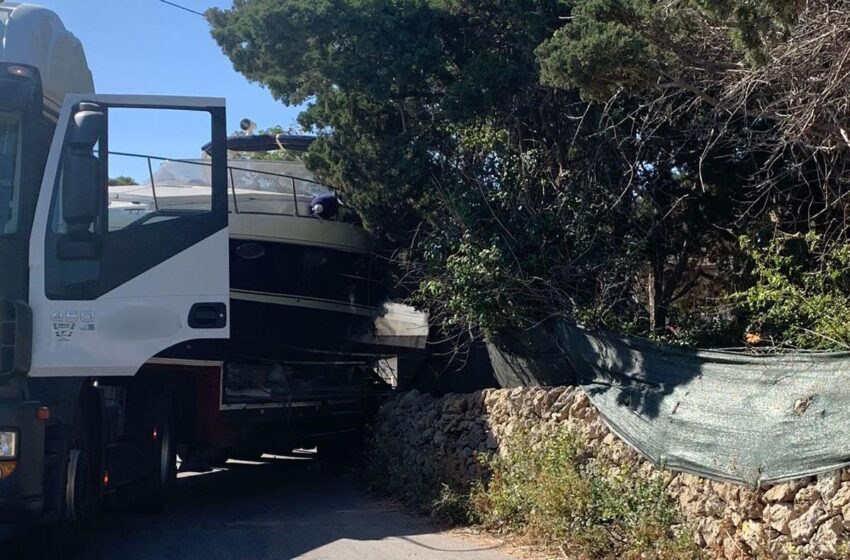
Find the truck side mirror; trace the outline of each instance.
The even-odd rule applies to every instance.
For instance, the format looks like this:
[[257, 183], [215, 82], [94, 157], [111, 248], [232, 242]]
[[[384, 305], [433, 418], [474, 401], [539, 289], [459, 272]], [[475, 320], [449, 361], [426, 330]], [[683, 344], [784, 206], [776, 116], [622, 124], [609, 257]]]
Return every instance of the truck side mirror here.
[[104, 135], [107, 123], [106, 115], [89, 104], [81, 104], [80, 109], [74, 116], [67, 138], [62, 173], [62, 215], [67, 228], [65, 239], [60, 245], [60, 258], [71, 260], [96, 258], [98, 250], [97, 236], [91, 228], [101, 211], [102, 191], [100, 161], [94, 153], [95, 147]]
[[89, 226], [100, 214], [101, 190], [100, 162], [93, 152], [94, 148], [106, 131], [106, 115], [87, 104], [82, 104], [81, 109], [75, 114], [69, 132], [62, 177], [63, 199], [63, 216], [68, 226]]
[[63, 168], [63, 196], [62, 200], [64, 220], [69, 227], [76, 225], [90, 225], [97, 217], [99, 213], [100, 203], [99, 167], [97, 158], [92, 155], [70, 153], [66, 157]]

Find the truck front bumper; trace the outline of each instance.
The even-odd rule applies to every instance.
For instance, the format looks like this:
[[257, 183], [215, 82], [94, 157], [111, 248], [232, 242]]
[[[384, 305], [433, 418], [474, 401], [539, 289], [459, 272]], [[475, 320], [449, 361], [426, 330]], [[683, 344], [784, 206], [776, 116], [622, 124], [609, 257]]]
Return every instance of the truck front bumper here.
[[20, 527], [38, 521], [42, 514], [44, 502], [43, 495], [45, 429], [45, 422], [37, 418], [36, 413], [41, 404], [37, 402], [0, 402], [0, 428], [13, 429], [18, 431], [18, 452], [13, 471], [0, 479], [0, 538], [5, 538]]

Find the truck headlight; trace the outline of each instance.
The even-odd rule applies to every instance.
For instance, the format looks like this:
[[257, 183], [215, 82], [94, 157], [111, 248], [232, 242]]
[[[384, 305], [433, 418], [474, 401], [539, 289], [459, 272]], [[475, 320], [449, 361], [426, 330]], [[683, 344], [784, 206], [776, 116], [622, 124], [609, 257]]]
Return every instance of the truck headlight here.
[[18, 448], [18, 433], [15, 431], [0, 431], [0, 460], [13, 460], [17, 458]]

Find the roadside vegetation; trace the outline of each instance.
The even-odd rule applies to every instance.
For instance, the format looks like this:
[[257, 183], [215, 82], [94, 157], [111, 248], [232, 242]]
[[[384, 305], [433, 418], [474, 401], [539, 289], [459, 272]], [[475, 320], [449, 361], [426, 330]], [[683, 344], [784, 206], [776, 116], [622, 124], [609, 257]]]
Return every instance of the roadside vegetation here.
[[305, 104], [300, 126], [318, 136], [305, 161], [324, 180], [341, 188], [368, 228], [380, 238], [400, 295], [429, 310], [445, 336], [459, 347], [473, 338], [523, 329], [555, 317], [680, 344], [710, 346], [771, 345], [792, 348], [845, 349], [846, 261], [850, 174], [850, 8], [844, 0], [742, 0], [659, 2], [652, 0], [513, 0], [500, 2], [448, 0], [237, 0], [231, 9], [208, 11], [213, 35], [239, 71], [287, 104]]
[[742, 248], [752, 261], [752, 275], [755, 280], [747, 289], [733, 296], [747, 312], [751, 321], [750, 336], [759, 336], [755, 344], [764, 341], [773, 346], [784, 344], [798, 348], [850, 350], [850, 243], [833, 241], [813, 232], [793, 234], [776, 235], [767, 243], [761, 244], [747, 237], [741, 239]]
[[421, 464], [422, 457], [387, 448], [385, 441], [373, 442], [374, 453], [367, 466], [368, 480], [378, 490], [403, 499], [410, 505], [423, 509], [439, 521], [455, 525], [475, 525], [523, 539], [569, 558], [584, 559], [688, 559], [700, 557], [687, 526], [681, 524], [675, 502], [667, 493], [662, 479], [648, 479], [635, 471], [630, 463], [614, 464], [593, 456], [582, 439], [564, 426], [543, 438], [520, 429], [503, 445], [506, 452], [489, 457], [481, 455], [482, 478], [471, 482], [458, 479], [451, 464]]
[[[687, 346], [846, 350], [850, 347], [850, 96], [850, 4], [845, 0], [680, 0], [393, 0], [235, 0], [232, 8], [207, 11], [214, 38], [239, 71], [286, 104], [304, 106], [298, 124], [318, 137], [304, 161], [321, 179], [341, 189], [381, 245], [396, 294], [429, 311], [440, 342], [462, 348], [472, 340], [531, 328], [553, 318]], [[543, 541], [572, 558], [691, 558], [696, 554], [660, 484], [634, 473], [629, 465], [606, 465], [595, 460], [573, 434], [562, 432], [544, 441], [516, 440], [507, 453], [483, 460], [477, 481], [459, 479], [460, 466], [376, 440], [367, 468], [376, 487], [454, 523], [474, 523]]]

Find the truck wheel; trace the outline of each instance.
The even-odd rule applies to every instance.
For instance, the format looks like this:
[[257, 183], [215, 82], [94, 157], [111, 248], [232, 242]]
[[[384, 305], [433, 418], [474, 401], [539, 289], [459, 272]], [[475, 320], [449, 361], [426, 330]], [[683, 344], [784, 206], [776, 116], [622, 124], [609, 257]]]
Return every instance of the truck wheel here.
[[65, 508], [64, 519], [66, 524], [74, 530], [89, 528], [93, 523], [98, 508], [97, 504], [99, 491], [98, 485], [99, 479], [93, 452], [91, 448], [89, 435], [84, 422], [75, 422], [74, 432], [69, 443], [67, 470], [65, 488]]
[[211, 466], [215, 468], [219, 468], [226, 467], [228, 462], [231, 457], [231, 450], [227, 449], [212, 449], [209, 454], [210, 459], [209, 461]]
[[95, 420], [90, 409], [86, 411], [79, 405], [74, 415], [73, 424], [67, 432], [57, 425], [46, 439], [46, 455], [57, 458], [51, 471], [46, 473], [45, 485], [53, 491], [54, 521], [43, 527], [34, 558], [56, 558], [64, 550], [78, 551], [84, 545], [90, 531], [94, 528], [99, 510], [100, 454], [98, 447], [99, 439], [94, 431]]
[[253, 462], [261, 462], [265, 452], [261, 451], [246, 449], [248, 450], [238, 450], [233, 452], [229, 457], [236, 460], [244, 461]]
[[177, 454], [177, 445], [175, 429], [175, 414], [174, 405], [170, 398], [163, 398], [158, 404], [156, 417], [157, 421], [154, 428], [155, 438], [150, 452], [151, 470], [150, 474], [141, 479], [137, 484], [136, 509], [151, 513], [158, 513], [164, 509], [170, 494], [173, 490], [176, 483], [177, 468], [176, 464]]
[[348, 466], [355, 465], [360, 457], [361, 443], [361, 439], [360, 434], [351, 434], [344, 437], [335, 437], [323, 440], [317, 445], [317, 459], [323, 462], [335, 465], [344, 466]]

